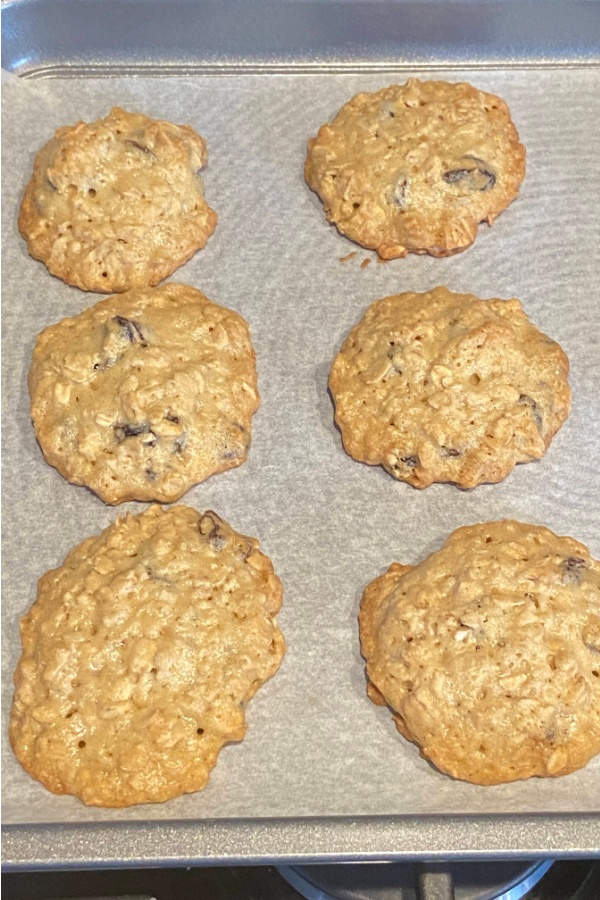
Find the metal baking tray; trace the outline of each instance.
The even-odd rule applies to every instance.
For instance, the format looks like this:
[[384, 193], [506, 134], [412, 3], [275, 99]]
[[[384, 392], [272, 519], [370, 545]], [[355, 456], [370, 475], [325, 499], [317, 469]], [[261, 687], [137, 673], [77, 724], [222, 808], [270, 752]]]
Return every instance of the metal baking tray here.
[[[600, 115], [600, 4], [592, 2], [273, 0], [11, 0], [2, 4], [3, 76], [3, 450], [4, 486], [3, 585], [3, 858], [6, 868], [519, 857], [590, 856], [600, 853], [600, 756], [574, 775], [481, 789], [439, 775], [397, 734], [388, 714], [367, 701], [355, 619], [363, 586], [394, 560], [414, 563], [436, 548], [459, 525], [506, 516], [539, 523], [584, 541], [596, 557], [600, 554], [598, 354], [598, 222]], [[36, 331], [99, 300], [60, 283], [29, 257], [16, 229], [17, 208], [37, 150], [60, 124], [97, 118], [116, 104], [194, 125], [209, 141], [206, 195], [219, 214], [219, 227], [207, 247], [174, 275], [242, 313], [252, 324], [263, 404], [255, 420], [252, 452], [245, 466], [195, 487], [181, 502], [216, 510], [241, 531], [257, 535], [285, 585], [280, 622], [290, 648], [281, 670], [249, 706], [249, 733], [242, 745], [225, 749], [205, 791], [163, 804], [118, 811], [87, 809], [72, 797], [54, 797], [22, 772], [7, 746], [6, 725], [19, 646], [17, 621], [34, 599], [36, 580], [82, 538], [99, 531], [118, 515], [87, 491], [69, 485], [43, 462], [29, 422], [26, 376]], [[466, 492], [438, 484], [421, 493], [347, 457], [342, 449], [326, 387], [330, 361], [348, 331], [372, 300], [402, 290], [425, 290], [439, 283], [484, 297], [519, 296], [533, 321], [562, 344], [572, 361], [573, 413], [542, 462], [518, 467], [503, 483]], [[506, 98], [528, 152], [528, 173], [519, 198], [467, 252], [445, 260], [414, 257], [381, 265], [327, 225], [318, 201], [301, 176], [307, 138], [353, 94], [412, 76], [466, 80]]]

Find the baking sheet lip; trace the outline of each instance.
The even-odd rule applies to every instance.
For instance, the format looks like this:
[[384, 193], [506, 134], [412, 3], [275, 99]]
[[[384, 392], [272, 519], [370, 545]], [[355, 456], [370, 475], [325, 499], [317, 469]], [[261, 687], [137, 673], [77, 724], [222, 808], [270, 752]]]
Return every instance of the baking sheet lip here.
[[[140, 823], [118, 822], [2, 826], [2, 871], [130, 867], [149, 864], [153, 866], [299, 864], [315, 864], [327, 862], [353, 862], [492, 859], [568, 859], [600, 857], [600, 814], [590, 813], [530, 814], [421, 816], [313, 817], [251, 819], [167, 820]], [[160, 832], [161, 855], [148, 852], [147, 839]], [[110, 838], [116, 850], [102, 852], [103, 842]], [[99, 853], [82, 852], [87, 840]], [[237, 849], [227, 853], [221, 849], [230, 840]], [[460, 838], [453, 842], [447, 840], [450, 833]], [[321, 834], [309, 836], [317, 828]], [[53, 852], [60, 845], [60, 856]], [[289, 852], [293, 845], [301, 849]], [[565, 832], [570, 836], [565, 846]]]
[[296, 75], [402, 73], [411, 72], [476, 70], [581, 69], [600, 68], [600, 58], [566, 57], [562, 59], [513, 59], [475, 60], [439, 59], [419, 62], [407, 60], [402, 62], [353, 60], [345, 62], [251, 63], [180, 63], [125, 65], [118, 64], [68, 65], [61, 63], [13, 70], [12, 73], [25, 80], [45, 80], [86, 77], [90, 78], [147, 77], [194, 77], [203, 76], [222, 77], [234, 75]]

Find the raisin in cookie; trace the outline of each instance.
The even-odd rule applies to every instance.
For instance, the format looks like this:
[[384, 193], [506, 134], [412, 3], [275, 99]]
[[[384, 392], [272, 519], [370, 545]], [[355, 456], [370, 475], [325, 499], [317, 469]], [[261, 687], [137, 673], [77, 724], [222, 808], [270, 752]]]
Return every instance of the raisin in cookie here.
[[446, 774], [479, 784], [492, 784], [530, 777], [564, 775], [585, 765], [600, 749], [600, 563], [591, 558], [586, 547], [569, 537], [558, 537], [546, 528], [507, 520], [460, 528], [450, 535], [442, 549], [414, 567], [395, 564], [366, 588], [361, 602], [360, 633], [372, 700], [391, 706], [399, 732], [421, 748], [421, 753]]
[[37, 156], [32, 177], [23, 197], [18, 226], [32, 256], [43, 261], [52, 274], [81, 289], [111, 293], [159, 283], [204, 246], [217, 225], [217, 216], [204, 199], [199, 170], [207, 164], [206, 142], [190, 126], [180, 126], [116, 108], [105, 118], [89, 124], [83, 122], [59, 129]]
[[569, 412], [568, 360], [559, 345], [531, 325], [518, 300], [480, 300], [469, 294], [455, 294], [442, 286], [423, 294], [405, 293], [375, 301], [347, 338], [333, 364], [329, 384], [335, 403], [335, 415], [346, 451], [357, 460], [383, 467], [393, 476], [421, 489], [435, 482], [452, 482], [464, 488], [501, 480], [520, 462], [541, 458]]
[[60, 568], [48, 572], [40, 579], [36, 601], [21, 623], [23, 652], [15, 675], [16, 691], [10, 719], [10, 740], [23, 768], [53, 792], [74, 794], [88, 805], [116, 807], [160, 801], [204, 788], [223, 744], [243, 739], [246, 729], [245, 706], [261, 685], [278, 670], [286, 647], [274, 617], [281, 607], [282, 588], [269, 559], [259, 549], [258, 541], [237, 533], [213, 512], [200, 513], [184, 505], [165, 510], [155, 505], [139, 516], [127, 515], [71, 551]]
[[443, 257], [464, 250], [474, 242], [480, 222], [491, 224], [516, 196], [525, 174], [525, 152], [504, 100], [475, 89], [472, 85], [410, 79], [405, 85], [394, 85], [374, 93], [360, 93], [345, 104], [331, 123], [321, 127], [316, 137], [309, 141], [304, 175], [310, 188], [320, 196], [328, 219], [340, 232], [385, 259], [404, 257], [410, 252]]
[[238, 466], [246, 459], [251, 437], [251, 418], [259, 403], [255, 358], [246, 321], [238, 314], [215, 304], [195, 289], [177, 283], [159, 287], [138, 289], [102, 300], [76, 317], [66, 319], [42, 332], [37, 338], [29, 378], [32, 421], [46, 460], [71, 482], [91, 487], [106, 503], [114, 504], [129, 500], [174, 501], [195, 484], [216, 473]]

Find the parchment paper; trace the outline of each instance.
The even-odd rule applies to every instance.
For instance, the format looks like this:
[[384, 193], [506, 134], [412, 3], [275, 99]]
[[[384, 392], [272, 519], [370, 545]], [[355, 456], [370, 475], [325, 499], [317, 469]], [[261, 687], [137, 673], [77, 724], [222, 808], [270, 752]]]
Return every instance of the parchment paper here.
[[[473, 248], [448, 260], [414, 257], [383, 264], [336, 233], [302, 179], [306, 140], [358, 90], [375, 90], [395, 80], [385, 75], [248, 75], [186, 79], [111, 79], [5, 83], [3, 113], [3, 474], [4, 478], [3, 625], [3, 783], [5, 823], [329, 815], [590, 811], [600, 809], [600, 757], [572, 776], [480, 788], [438, 774], [397, 732], [387, 711], [367, 701], [357, 625], [358, 604], [364, 586], [394, 560], [414, 564], [441, 545], [449, 532], [463, 524], [506, 517], [542, 524], [583, 541], [597, 558], [600, 554], [598, 349], [600, 72], [595, 69], [435, 71], [424, 76], [469, 81], [506, 99], [528, 151], [528, 172], [520, 196], [490, 230], [484, 225]], [[110, 509], [86, 489], [72, 486], [44, 462], [30, 425], [26, 376], [37, 331], [100, 300], [61, 283], [29, 256], [16, 226], [19, 203], [37, 151], [60, 125], [103, 117], [114, 104], [193, 126], [207, 139], [210, 157], [204, 183], [208, 201], [219, 213], [219, 226], [206, 247], [174, 275], [248, 318], [257, 353], [262, 405], [255, 418], [252, 450], [245, 465], [196, 487], [180, 502], [215, 510], [240, 531], [257, 536], [285, 585], [284, 607], [279, 620], [290, 648], [281, 669], [250, 703], [246, 741], [225, 749], [205, 791], [159, 805], [112, 812], [86, 808], [72, 797], [55, 797], [24, 773], [12, 755], [6, 735], [14, 668], [19, 655], [18, 619], [35, 599], [36, 581], [48, 568], [59, 566], [72, 545], [98, 532], [126, 510], [142, 511], [142, 503]], [[463, 492], [447, 484], [416, 490], [344, 455], [326, 386], [330, 362], [348, 331], [374, 299], [403, 290], [424, 290], [439, 284], [485, 297], [520, 297], [533, 322], [561, 343], [572, 363], [573, 412], [542, 462], [519, 466], [503, 483]]]

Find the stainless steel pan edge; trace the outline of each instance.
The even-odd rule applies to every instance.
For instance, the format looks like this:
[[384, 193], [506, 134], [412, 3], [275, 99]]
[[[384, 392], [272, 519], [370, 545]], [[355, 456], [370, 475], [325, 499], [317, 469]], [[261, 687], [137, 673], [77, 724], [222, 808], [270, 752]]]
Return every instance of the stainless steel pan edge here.
[[238, 864], [292, 863], [436, 860], [566, 858], [589, 858], [597, 855], [600, 844], [600, 816], [584, 815], [514, 816], [462, 816], [266, 819], [242, 820], [216, 820], [191, 823], [167, 821], [135, 824], [30, 826], [5, 828], [3, 835], [4, 870], [140, 866], [176, 866]]
[[592, 0], [420, 0], [212, 0], [5, 0], [2, 5], [2, 66], [10, 71], [29, 78], [133, 71], [158, 74], [227, 73], [232, 71], [333, 70], [389, 70], [436, 65], [484, 66], [597, 65], [600, 30], [600, 5]]

